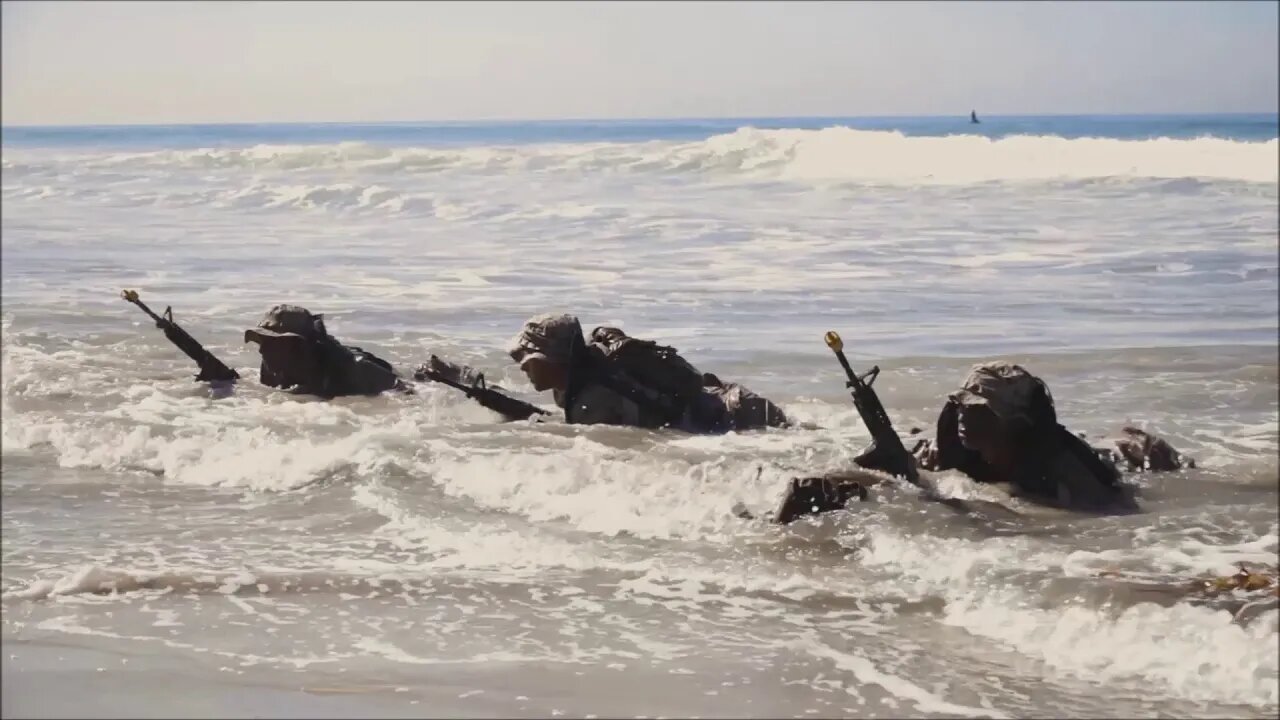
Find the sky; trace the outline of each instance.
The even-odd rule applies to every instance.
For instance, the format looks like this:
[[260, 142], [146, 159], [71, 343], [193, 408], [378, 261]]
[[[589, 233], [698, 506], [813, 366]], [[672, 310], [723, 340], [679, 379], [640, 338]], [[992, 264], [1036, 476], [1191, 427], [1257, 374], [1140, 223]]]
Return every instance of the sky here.
[[1277, 2], [690, 2], [386, 2], [28, 2], [5, 0], [0, 21], [0, 121], [3, 125], [268, 122], [360, 122], [504, 119], [927, 115], [982, 114], [1041, 114], [1277, 112], [1278, 96]]

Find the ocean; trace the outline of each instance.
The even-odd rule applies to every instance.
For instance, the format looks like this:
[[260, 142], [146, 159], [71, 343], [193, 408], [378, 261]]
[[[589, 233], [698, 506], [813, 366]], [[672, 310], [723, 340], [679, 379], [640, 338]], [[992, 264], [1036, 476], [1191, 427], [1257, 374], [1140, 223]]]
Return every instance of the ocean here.
[[[1280, 709], [1280, 610], [1241, 623], [1185, 587], [1243, 562], [1276, 565], [1280, 551], [1280, 408], [1277, 375], [1280, 125], [1276, 115], [979, 117], [827, 118], [3, 128], [2, 137], [3, 712], [4, 716], [878, 717], [1274, 717]], [[869, 440], [822, 335], [837, 330], [856, 369], [882, 368], [875, 387], [900, 433], [931, 427], [946, 396], [980, 360], [1016, 361], [1047, 382], [1064, 425], [1097, 440], [1127, 422], [1158, 433], [1198, 462], [1194, 471], [1131, 474], [1143, 512], [1119, 518], [1046, 512], [947, 472], [937, 479], [947, 495], [1002, 502], [1008, 514], [961, 516], [890, 480], [849, 510], [780, 527], [735, 516], [737, 503], [763, 515], [775, 507], [789, 477], [845, 468]], [[447, 387], [419, 383], [415, 394], [324, 401], [262, 388], [244, 332], [277, 302], [323, 312], [330, 333], [387, 359], [406, 377], [431, 354], [474, 366], [519, 397], [546, 406], [504, 352], [527, 317], [557, 311], [673, 345], [696, 366], [770, 397], [800, 423], [791, 429], [713, 436], [549, 423], [506, 422]], [[191, 381], [196, 368], [119, 292], [127, 287], [175, 320], [244, 378], [230, 393]]]

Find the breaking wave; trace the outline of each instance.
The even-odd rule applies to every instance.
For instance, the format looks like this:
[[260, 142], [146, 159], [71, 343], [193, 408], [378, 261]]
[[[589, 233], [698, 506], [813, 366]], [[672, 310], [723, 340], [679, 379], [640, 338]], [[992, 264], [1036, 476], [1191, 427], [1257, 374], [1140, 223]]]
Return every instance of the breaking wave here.
[[5, 182], [21, 178], [28, 187], [40, 176], [65, 172], [137, 172], [170, 169], [280, 171], [336, 170], [375, 174], [428, 173], [463, 171], [486, 173], [533, 172], [613, 173], [618, 172], [692, 173], [801, 181], [964, 184], [977, 182], [1107, 178], [1194, 178], [1259, 183], [1277, 183], [1280, 141], [1250, 142], [1216, 138], [1131, 140], [1024, 135], [992, 139], [980, 136], [913, 137], [897, 132], [853, 130], [845, 126], [816, 130], [765, 130], [746, 128], [694, 142], [589, 143], [457, 148], [397, 147], [355, 142], [321, 145], [258, 145], [241, 148], [95, 153], [70, 156], [23, 152], [3, 163]]

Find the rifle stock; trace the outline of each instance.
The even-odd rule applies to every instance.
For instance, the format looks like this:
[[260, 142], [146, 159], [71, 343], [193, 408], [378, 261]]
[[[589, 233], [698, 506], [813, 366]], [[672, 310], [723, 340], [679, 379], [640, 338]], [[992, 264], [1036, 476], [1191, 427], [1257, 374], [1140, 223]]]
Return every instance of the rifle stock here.
[[206, 349], [172, 319], [171, 307], [167, 307], [162, 316], [158, 315], [139, 299], [138, 292], [131, 290], [124, 290], [121, 294], [122, 298], [140, 308], [155, 321], [157, 326], [171, 342], [199, 365], [200, 372], [194, 377], [198, 381], [234, 381], [239, 379], [238, 373], [226, 365]]
[[551, 415], [546, 410], [509, 396], [498, 390], [487, 386], [483, 375], [466, 366], [458, 366], [431, 355], [428, 362], [415, 369], [414, 378], [419, 381], [428, 380], [441, 383], [462, 391], [468, 397], [484, 407], [500, 414], [509, 420], [523, 420], [535, 415]]

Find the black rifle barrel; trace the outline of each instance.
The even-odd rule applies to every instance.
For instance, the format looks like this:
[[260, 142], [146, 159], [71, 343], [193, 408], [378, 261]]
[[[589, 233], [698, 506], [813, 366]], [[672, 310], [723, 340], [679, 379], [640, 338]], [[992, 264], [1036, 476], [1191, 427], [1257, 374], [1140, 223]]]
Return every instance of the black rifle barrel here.
[[[824, 337], [826, 344], [835, 354], [848, 377], [848, 384], [857, 410], [872, 437], [873, 445], [866, 462], [873, 462], [877, 468], [902, 477], [914, 484], [918, 484], [918, 476], [913, 461], [893, 427], [892, 422], [873, 388], [853, 371], [843, 351], [843, 342], [837, 333], [830, 331]], [[878, 375], [879, 369], [876, 365], [867, 375], [873, 379]]]
[[171, 320], [167, 321], [155, 313], [144, 303], [140, 299], [136, 291], [126, 290], [122, 292], [122, 298], [139, 307], [162, 327], [167, 322], [172, 322]]
[[199, 381], [226, 381], [239, 379], [238, 373], [224, 364], [172, 320], [171, 308], [167, 308], [163, 316], [158, 315], [140, 300], [137, 292], [133, 290], [124, 290], [121, 294], [122, 298], [137, 306], [153, 319], [169, 340], [195, 362], [200, 367], [200, 372], [195, 379]]

